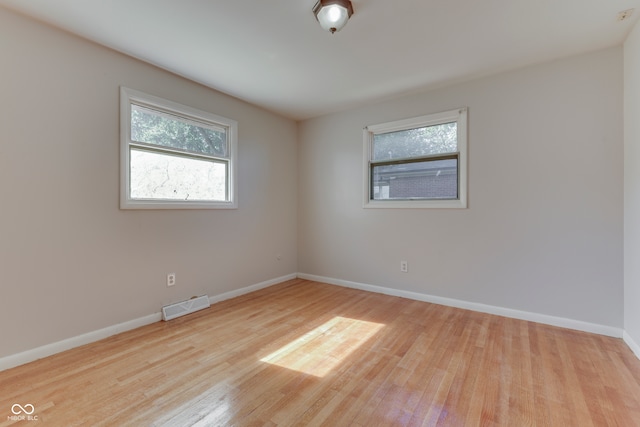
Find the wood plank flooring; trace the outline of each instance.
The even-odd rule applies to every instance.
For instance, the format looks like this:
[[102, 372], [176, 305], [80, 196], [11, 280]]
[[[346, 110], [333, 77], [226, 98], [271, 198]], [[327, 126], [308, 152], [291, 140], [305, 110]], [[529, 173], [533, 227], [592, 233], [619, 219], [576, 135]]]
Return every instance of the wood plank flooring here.
[[[640, 426], [640, 362], [621, 340], [474, 312], [297, 279], [214, 305], [209, 309], [179, 319], [153, 324], [0, 373], [0, 425], [57, 426], [536, 426]], [[37, 422], [11, 420], [11, 406], [33, 404]]]

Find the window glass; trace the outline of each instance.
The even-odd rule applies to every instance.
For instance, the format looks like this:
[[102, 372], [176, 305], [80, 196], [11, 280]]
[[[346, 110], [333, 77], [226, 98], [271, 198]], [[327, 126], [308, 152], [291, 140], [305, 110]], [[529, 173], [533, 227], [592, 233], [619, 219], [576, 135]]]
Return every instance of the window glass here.
[[435, 154], [448, 153], [457, 151], [457, 122], [451, 122], [442, 124], [379, 134], [373, 135], [373, 160], [383, 160], [407, 158]]
[[225, 128], [217, 129], [201, 124], [192, 123], [184, 118], [173, 117], [153, 110], [136, 105], [131, 106], [131, 137], [132, 141], [140, 142], [175, 148], [190, 152], [208, 154], [223, 157], [227, 157], [227, 138]]
[[130, 162], [131, 170], [131, 198], [151, 200], [157, 199], [193, 201], [206, 201], [210, 200], [221, 201], [226, 200], [226, 190], [227, 168], [225, 163], [216, 162], [208, 160], [194, 159], [141, 150], [132, 149]]
[[467, 144], [466, 125], [467, 109], [455, 110], [375, 125], [367, 126], [364, 131], [365, 175], [365, 196], [364, 207], [399, 208], [426, 208], [430, 207], [443, 208], [466, 208], [466, 189], [467, 181], [466, 162]]
[[458, 180], [457, 159], [440, 160], [405, 163], [377, 166], [373, 166], [373, 200], [389, 200], [394, 199], [398, 200], [415, 199], [458, 199]]
[[126, 88], [121, 89], [121, 209], [170, 209], [237, 208], [235, 154], [237, 150], [237, 123], [229, 119]]

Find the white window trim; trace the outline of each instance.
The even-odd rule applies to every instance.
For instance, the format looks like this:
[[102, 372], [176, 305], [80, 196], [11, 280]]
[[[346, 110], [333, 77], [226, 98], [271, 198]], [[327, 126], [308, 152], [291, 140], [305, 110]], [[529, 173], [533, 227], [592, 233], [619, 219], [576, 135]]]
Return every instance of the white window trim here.
[[[121, 86], [120, 91], [120, 209], [237, 209], [237, 122], [233, 120], [138, 91]], [[130, 155], [131, 133], [131, 103], [167, 112], [174, 112], [181, 116], [199, 121], [210, 122], [225, 127], [227, 131], [229, 150], [228, 192], [229, 196], [229, 201], [194, 201], [172, 200], [147, 200], [131, 199], [130, 194]]]
[[[363, 129], [363, 159], [364, 193], [363, 208], [467, 208], [467, 107], [453, 110], [401, 120], [368, 126]], [[375, 134], [391, 132], [446, 123], [457, 121], [458, 167], [458, 199], [454, 200], [372, 200], [370, 194], [371, 183], [370, 172], [373, 143], [373, 138]]]

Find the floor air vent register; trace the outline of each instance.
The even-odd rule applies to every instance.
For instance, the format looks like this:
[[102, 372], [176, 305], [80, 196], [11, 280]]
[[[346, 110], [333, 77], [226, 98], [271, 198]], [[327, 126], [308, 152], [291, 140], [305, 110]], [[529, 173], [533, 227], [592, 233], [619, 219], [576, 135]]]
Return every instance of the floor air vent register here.
[[164, 321], [166, 321], [192, 313], [210, 307], [209, 297], [206, 295], [195, 297], [188, 300], [168, 305], [162, 307], [162, 317]]

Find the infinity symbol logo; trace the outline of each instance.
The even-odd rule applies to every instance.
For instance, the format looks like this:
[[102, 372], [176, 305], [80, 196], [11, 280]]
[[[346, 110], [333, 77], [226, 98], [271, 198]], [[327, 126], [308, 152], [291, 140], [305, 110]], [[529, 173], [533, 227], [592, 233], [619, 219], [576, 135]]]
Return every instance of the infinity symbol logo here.
[[36, 410], [35, 409], [34, 405], [30, 404], [25, 404], [27, 405], [22, 406], [19, 404], [16, 404], [12, 405], [11, 410], [13, 414], [18, 415], [22, 412], [23, 412], [28, 415], [32, 414]]

